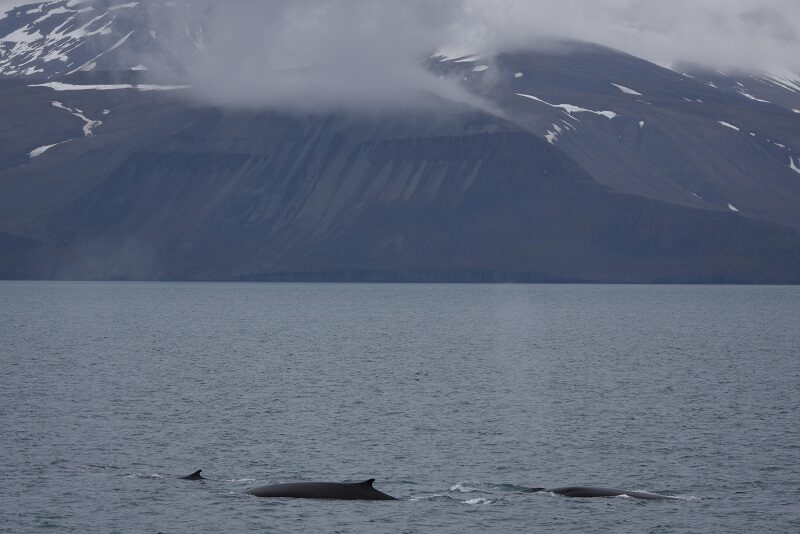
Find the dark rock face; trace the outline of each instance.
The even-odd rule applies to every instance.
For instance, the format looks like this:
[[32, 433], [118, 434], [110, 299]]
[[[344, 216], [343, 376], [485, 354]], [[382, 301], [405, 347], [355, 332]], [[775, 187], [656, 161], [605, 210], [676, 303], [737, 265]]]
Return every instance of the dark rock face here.
[[[0, 78], [0, 278], [251, 280], [704, 282], [800, 283], [800, 122], [800, 92], [760, 78], [749, 87], [683, 75], [608, 49], [572, 43], [568, 51], [510, 53], [469, 62], [431, 60], [429, 68], [461, 78], [467, 89], [493, 103], [493, 113], [443, 101], [436, 109], [375, 114], [309, 114], [226, 110], [196, 103], [189, 90], [139, 91], [133, 89], [58, 91], [27, 78]], [[139, 73], [82, 72], [51, 79], [71, 84], [140, 83]]]

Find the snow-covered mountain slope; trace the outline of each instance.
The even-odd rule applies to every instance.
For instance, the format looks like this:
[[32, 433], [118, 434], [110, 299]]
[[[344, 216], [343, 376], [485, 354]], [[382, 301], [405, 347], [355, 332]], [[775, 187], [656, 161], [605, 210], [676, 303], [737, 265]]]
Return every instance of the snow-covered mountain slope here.
[[431, 57], [425, 67], [458, 83], [488, 106], [440, 101], [439, 108], [366, 114], [233, 109], [205, 102], [180, 74], [210, 47], [198, 2], [95, 0], [80, 2], [61, 0], [19, 8], [0, 21], [0, 242], [0, 277], [84, 278], [272, 279], [683, 281], [800, 282], [800, 82], [790, 75], [746, 76], [677, 68], [667, 69], [605, 47], [567, 42], [560, 47], [457, 58]]
[[51, 78], [83, 71], [116, 71], [120, 70], [172, 72], [181, 71], [199, 54], [203, 53], [206, 46], [203, 28], [197, 13], [202, 11], [202, 6], [185, 2], [152, 2], [97, 0], [59, 0], [21, 6], [7, 13], [0, 21], [0, 75]]
[[438, 69], [458, 73], [472, 90], [498, 103], [517, 122], [570, 156], [597, 180], [617, 190], [682, 205], [733, 211], [732, 206], [745, 216], [778, 222], [800, 229], [800, 184], [796, 170], [800, 159], [800, 83], [790, 78], [751, 78], [740, 82], [737, 78], [716, 73], [716, 82], [709, 82], [696, 76], [666, 69], [640, 59], [598, 46], [572, 43], [566, 52], [525, 51], [460, 60], [438, 61]]

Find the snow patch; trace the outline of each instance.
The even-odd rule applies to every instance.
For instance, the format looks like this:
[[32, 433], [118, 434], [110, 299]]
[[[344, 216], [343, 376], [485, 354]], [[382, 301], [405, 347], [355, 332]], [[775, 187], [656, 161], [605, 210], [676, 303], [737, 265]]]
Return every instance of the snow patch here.
[[641, 120], [643, 121], [639, 121], [639, 123], [638, 123], [640, 128], [643, 128], [645, 125], [645, 121]]
[[31, 151], [27, 156], [31, 159], [37, 157], [43, 154], [50, 149], [56, 146], [61, 143], [54, 143], [56, 144], [47, 145], [39, 147]]
[[67, 74], [72, 74], [76, 72], [87, 70], [92, 70], [96, 66], [96, 62], [103, 56], [111, 52], [119, 47], [125, 43], [130, 37], [134, 32], [133, 30], [119, 40], [107, 50], [96, 56], [91, 60], [70, 72]]
[[165, 91], [187, 89], [194, 86], [188, 85], [167, 85], [145, 84], [140, 84], [132, 87], [139, 91]]
[[622, 85], [611, 83], [611, 85], [612, 85], [622, 92], [626, 94], [638, 96], [644, 96], [639, 92]]
[[741, 131], [739, 130], [741, 129], [734, 125], [724, 121], [718, 121], [719, 124], [725, 127], [738, 131]]
[[29, 26], [21, 27], [4, 37], [0, 37], [0, 42], [25, 43], [25, 44], [34, 42], [45, 37], [37, 30], [32, 33], [27, 33]]
[[735, 207], [735, 206], [730, 203], [728, 203], [727, 206], [729, 210], [735, 212], [739, 212], [740, 210]]
[[772, 84], [787, 90], [791, 92], [800, 92], [800, 81], [795, 78], [785, 75], [769, 75], [764, 78], [764, 82], [765, 81]]
[[795, 113], [800, 114], [800, 109], [793, 109], [791, 110]]
[[763, 99], [758, 98], [750, 94], [743, 90], [739, 90], [738, 93], [747, 98], [754, 101], [765, 103], [772, 103], [768, 101]]
[[131, 69], [128, 70], [135, 71], [148, 71], [149, 69], [144, 65], [143, 65], [140, 64], [129, 68]]
[[514, 75], [515, 78], [522, 78], [524, 75], [524, 73], [522, 72], [516, 72]]
[[545, 137], [549, 144], [555, 144], [555, 142], [558, 138], [558, 137], [563, 131], [560, 126], [556, 124], [552, 124], [554, 130], [547, 130]]
[[518, 93], [514, 93], [518, 96], [524, 97], [544, 104], [554, 108], [559, 108], [561, 109], [570, 116], [574, 113], [583, 113], [583, 112], [595, 114], [603, 116], [610, 120], [618, 116], [617, 113], [610, 111], [597, 111], [584, 108], [570, 104], [552, 104], [532, 95]]
[[93, 137], [94, 133], [93, 130], [103, 124], [102, 121], [90, 119], [84, 115], [82, 111], [78, 109], [72, 109], [57, 101], [52, 101], [51, 104], [55, 107], [66, 111], [84, 121], [83, 131], [85, 137]]
[[474, 72], [483, 72], [489, 69], [490, 67], [487, 65], [477, 65], [471, 70]]
[[789, 168], [795, 172], [799, 174], [800, 174], [800, 167], [798, 167], [797, 163], [796, 165], [793, 158], [790, 154], [789, 158], [790, 156]]
[[127, 84], [111, 84], [81, 85], [71, 84], [60, 82], [45, 82], [47, 83], [29, 85], [29, 87], [42, 87], [49, 88], [55, 91], [75, 91], [96, 90], [100, 91], [134, 89], [140, 91], [161, 91], [187, 89], [193, 87], [188, 85], [166, 85], [144, 84], [135, 85]]

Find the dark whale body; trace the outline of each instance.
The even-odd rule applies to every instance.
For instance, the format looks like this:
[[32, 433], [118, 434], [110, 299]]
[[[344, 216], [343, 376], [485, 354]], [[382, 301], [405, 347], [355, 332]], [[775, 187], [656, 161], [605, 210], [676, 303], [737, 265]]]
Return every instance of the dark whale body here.
[[264, 486], [251, 489], [246, 493], [259, 497], [286, 498], [327, 499], [356, 500], [398, 500], [375, 489], [372, 485], [375, 479], [370, 479], [364, 482], [354, 483], [308, 482], [288, 483]]
[[634, 498], [648, 500], [678, 499], [674, 497], [642, 492], [620, 490], [616, 489], [600, 487], [569, 486], [551, 489], [541, 488], [530, 488], [525, 492], [549, 492], [566, 497], [577, 498], [608, 497], [615, 497], [625, 495]]
[[198, 470], [193, 473], [182, 477], [180, 477], [180, 479], [187, 480], [205, 480], [205, 478], [201, 476], [201, 474], [202, 470]]

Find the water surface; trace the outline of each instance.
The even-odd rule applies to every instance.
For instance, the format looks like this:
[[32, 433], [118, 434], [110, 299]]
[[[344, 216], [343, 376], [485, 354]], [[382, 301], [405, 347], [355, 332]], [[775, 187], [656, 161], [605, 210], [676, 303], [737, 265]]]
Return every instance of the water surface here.
[[[0, 282], [0, 532], [26, 532], [49, 528], [87, 532], [319, 531], [324, 532], [532, 532], [601, 531], [626, 532], [797, 532], [800, 528], [800, 333], [800, 288], [790, 287], [92, 283]], [[403, 499], [399, 502], [329, 502], [256, 499], [242, 493], [253, 485], [296, 480], [362, 480], [374, 477], [378, 489]], [[682, 500], [574, 499], [521, 492], [526, 486], [603, 485], [682, 496]], [[210, 480], [191, 483], [174, 478], [200, 468]]]

